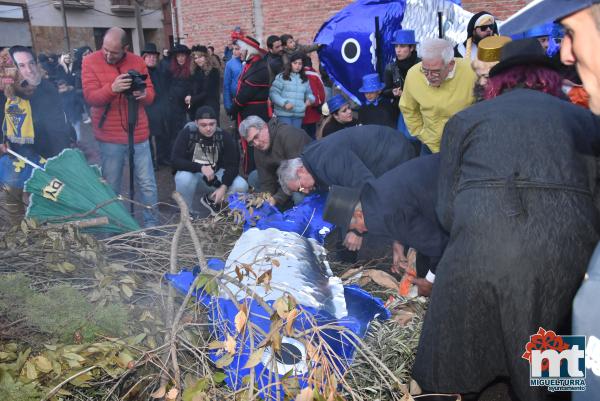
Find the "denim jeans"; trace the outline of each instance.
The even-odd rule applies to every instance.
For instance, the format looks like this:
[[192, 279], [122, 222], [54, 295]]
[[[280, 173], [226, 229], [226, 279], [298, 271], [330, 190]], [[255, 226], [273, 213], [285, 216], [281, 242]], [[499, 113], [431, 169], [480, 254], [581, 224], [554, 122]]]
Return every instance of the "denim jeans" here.
[[282, 123], [287, 124], [293, 126], [297, 128], [301, 128], [302, 125], [303, 117], [277, 117], [278, 120]]
[[[152, 206], [152, 209], [144, 209], [143, 213], [144, 227], [150, 227], [158, 225], [158, 221], [156, 205], [158, 200], [156, 183], [150, 150], [149, 141], [145, 141], [134, 145], [134, 182], [137, 187], [140, 200], [143, 205]], [[127, 144], [118, 144], [102, 142], [99, 141], [100, 152], [102, 161], [102, 174], [112, 188], [117, 194], [121, 193], [121, 189], [123, 173], [125, 162], [129, 157]]]
[[[203, 178], [203, 174], [199, 172], [198, 173], [194, 173], [187, 171], [178, 171], [175, 176], [176, 191], [180, 193], [188, 206], [192, 211], [194, 196], [199, 186], [203, 193], [213, 193], [217, 188], [207, 185]], [[243, 193], [248, 192], [248, 183], [239, 175], [235, 177], [235, 178], [232, 184], [227, 190], [227, 194], [239, 192]], [[216, 172], [215, 176], [221, 181], [224, 173], [224, 169], [220, 169]]]

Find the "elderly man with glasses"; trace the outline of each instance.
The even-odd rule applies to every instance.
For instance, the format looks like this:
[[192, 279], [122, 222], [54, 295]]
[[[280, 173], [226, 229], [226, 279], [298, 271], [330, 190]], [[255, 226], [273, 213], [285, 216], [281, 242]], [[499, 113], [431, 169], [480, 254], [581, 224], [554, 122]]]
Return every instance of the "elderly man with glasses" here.
[[441, 138], [444, 127], [448, 119], [474, 102], [473, 92], [476, 76], [467, 60], [459, 58], [454, 58], [452, 43], [443, 39], [425, 39], [421, 46], [421, 53], [422, 61], [411, 68], [408, 72], [403, 92], [400, 101], [400, 108], [410, 134], [420, 140], [423, 145], [421, 153], [435, 153], [439, 152]]
[[[249, 116], [240, 123], [239, 130], [240, 136], [246, 140], [249, 145], [255, 148], [254, 157], [257, 171], [251, 173], [248, 180], [252, 186], [258, 180], [258, 190], [269, 193], [271, 195], [268, 201], [273, 205], [284, 207], [288, 204], [290, 197], [279, 184], [278, 180], [277, 171], [282, 161], [299, 157], [305, 147], [311, 140], [304, 130], [282, 123], [274, 118], [267, 123], [258, 116]], [[294, 194], [294, 204], [304, 199], [300, 194]], [[254, 178], [257, 173], [259, 178]]]

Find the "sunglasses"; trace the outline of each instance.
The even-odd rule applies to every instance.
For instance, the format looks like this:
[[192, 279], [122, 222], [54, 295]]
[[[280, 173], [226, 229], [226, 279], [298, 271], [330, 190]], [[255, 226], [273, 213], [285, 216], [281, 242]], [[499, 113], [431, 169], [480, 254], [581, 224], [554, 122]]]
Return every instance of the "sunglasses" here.
[[483, 25], [476, 27], [482, 31], [493, 30], [493, 25]]

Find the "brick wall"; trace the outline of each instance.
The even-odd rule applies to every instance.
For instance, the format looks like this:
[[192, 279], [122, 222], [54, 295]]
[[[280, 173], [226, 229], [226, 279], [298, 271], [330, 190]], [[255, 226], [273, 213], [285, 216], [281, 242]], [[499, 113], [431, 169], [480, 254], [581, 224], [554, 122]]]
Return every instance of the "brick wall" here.
[[[182, 27], [185, 43], [190, 46], [196, 44], [213, 45], [218, 54], [222, 54], [224, 46], [228, 41], [231, 30], [236, 26], [240, 26], [245, 33], [256, 37], [256, 32], [252, 0], [233, 0], [225, 2], [221, 0], [181, 0], [183, 22]], [[302, 43], [311, 43], [317, 31], [327, 19], [352, 1], [346, 0], [330, 0], [326, 2], [319, 0], [262, 0], [262, 27], [263, 37], [258, 38], [266, 49], [266, 38], [272, 34], [290, 33]], [[463, 0], [463, 7], [472, 12], [487, 10], [503, 20], [529, 2], [526, 0], [499, 0], [495, 1], [477, 0]]]
[[505, 19], [526, 5], [530, 1], [524, 0], [498, 0], [494, 1], [486, 0], [462, 0], [463, 8], [464, 8], [474, 13], [485, 10], [491, 13], [499, 19]]

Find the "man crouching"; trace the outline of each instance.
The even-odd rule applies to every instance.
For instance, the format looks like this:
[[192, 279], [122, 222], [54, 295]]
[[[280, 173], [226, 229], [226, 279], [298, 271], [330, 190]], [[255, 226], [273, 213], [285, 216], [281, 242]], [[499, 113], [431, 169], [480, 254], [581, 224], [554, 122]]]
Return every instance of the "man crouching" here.
[[188, 206], [192, 210], [194, 196], [199, 183], [203, 189], [205, 194], [199, 202], [209, 210], [211, 215], [216, 215], [227, 193], [248, 192], [248, 183], [238, 175], [239, 167], [239, 152], [235, 141], [231, 135], [217, 127], [216, 113], [210, 106], [201, 106], [196, 112], [194, 122], [190, 122], [179, 132], [174, 144], [171, 163], [173, 168], [177, 171], [175, 175], [176, 191], [180, 193]]

